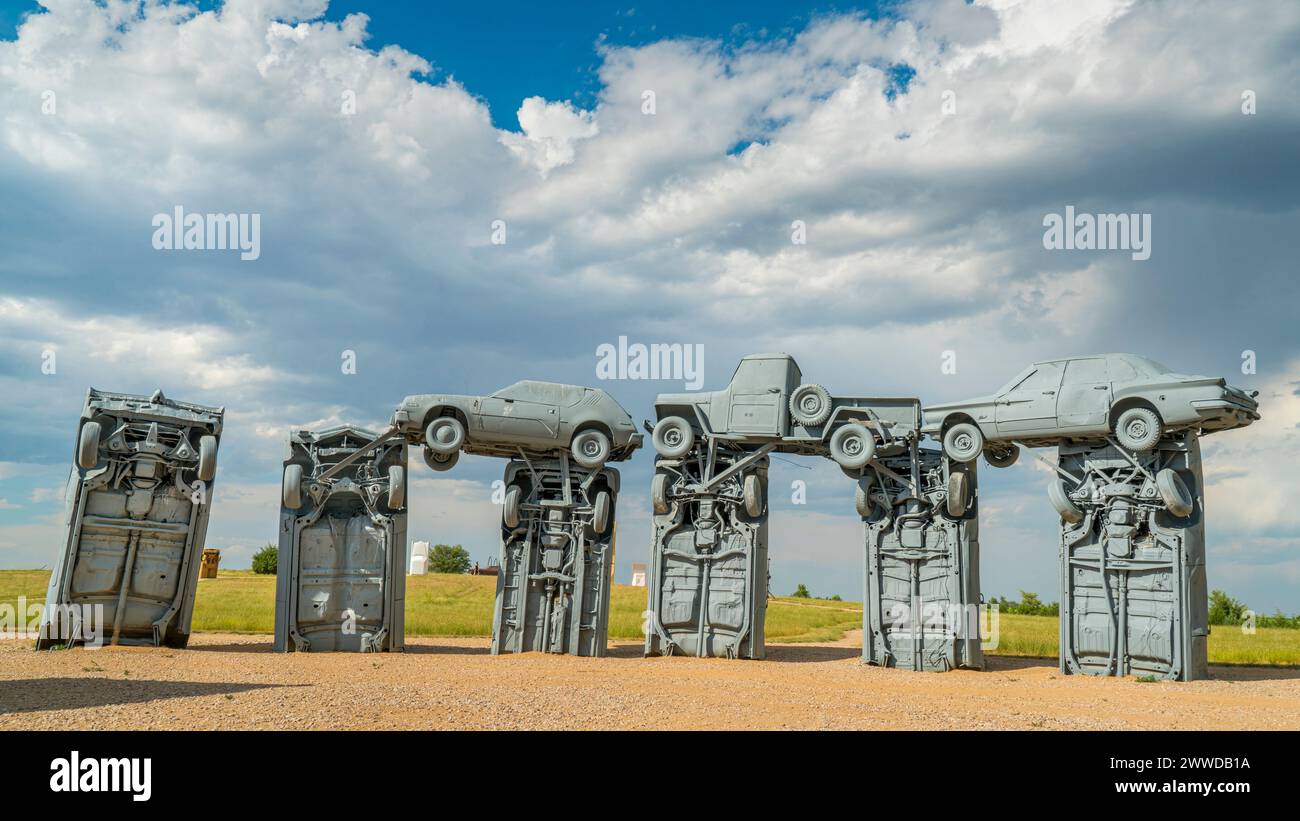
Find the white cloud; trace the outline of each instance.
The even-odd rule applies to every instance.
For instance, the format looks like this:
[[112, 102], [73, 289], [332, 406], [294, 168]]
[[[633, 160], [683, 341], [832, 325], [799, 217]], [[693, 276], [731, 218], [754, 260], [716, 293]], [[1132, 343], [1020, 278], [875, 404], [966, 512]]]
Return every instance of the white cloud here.
[[578, 110], [569, 102], [549, 102], [540, 97], [530, 97], [524, 100], [517, 114], [522, 133], [505, 132], [501, 136], [502, 142], [524, 162], [534, 167], [544, 176], [556, 168], [574, 162], [576, 143], [596, 136], [600, 132], [591, 112]]

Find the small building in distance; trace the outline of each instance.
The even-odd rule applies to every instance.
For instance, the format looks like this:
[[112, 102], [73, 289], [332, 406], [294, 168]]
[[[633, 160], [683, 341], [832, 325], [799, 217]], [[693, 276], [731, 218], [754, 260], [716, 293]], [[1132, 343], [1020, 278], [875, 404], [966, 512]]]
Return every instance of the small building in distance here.
[[408, 571], [408, 575], [425, 575], [428, 571], [428, 559], [430, 547], [429, 542], [425, 541], [415, 541], [412, 545]]
[[647, 583], [647, 563], [632, 563], [632, 567], [631, 580], [630, 585], [638, 587], [645, 587]]
[[213, 579], [217, 578], [220, 556], [220, 550], [215, 548], [204, 548], [201, 557], [199, 579]]

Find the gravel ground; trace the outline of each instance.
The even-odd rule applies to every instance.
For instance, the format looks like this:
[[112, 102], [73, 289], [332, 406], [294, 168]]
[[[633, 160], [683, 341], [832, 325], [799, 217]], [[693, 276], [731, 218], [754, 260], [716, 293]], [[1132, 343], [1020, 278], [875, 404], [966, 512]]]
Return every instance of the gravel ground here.
[[269, 636], [195, 634], [187, 651], [125, 647], [36, 653], [27, 641], [0, 641], [0, 729], [219, 729], [252, 728], [325, 729], [770, 729], [1090, 729], [1300, 729], [1300, 669], [1212, 668], [1213, 680], [1179, 684], [1061, 676], [1051, 660], [992, 658], [989, 671], [928, 674], [863, 666], [853, 635], [834, 645], [769, 645], [767, 661], [640, 657], [640, 643], [615, 642], [603, 660], [537, 654], [491, 657], [487, 639], [416, 638], [399, 654], [272, 654]]

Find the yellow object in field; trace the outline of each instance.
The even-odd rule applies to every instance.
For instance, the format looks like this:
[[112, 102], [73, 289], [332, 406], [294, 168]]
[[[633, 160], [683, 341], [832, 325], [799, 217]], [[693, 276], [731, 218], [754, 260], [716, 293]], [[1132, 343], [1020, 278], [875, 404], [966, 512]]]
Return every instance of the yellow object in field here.
[[204, 579], [211, 579], [217, 577], [220, 554], [219, 549], [211, 548], [205, 548], [202, 553], [199, 578]]

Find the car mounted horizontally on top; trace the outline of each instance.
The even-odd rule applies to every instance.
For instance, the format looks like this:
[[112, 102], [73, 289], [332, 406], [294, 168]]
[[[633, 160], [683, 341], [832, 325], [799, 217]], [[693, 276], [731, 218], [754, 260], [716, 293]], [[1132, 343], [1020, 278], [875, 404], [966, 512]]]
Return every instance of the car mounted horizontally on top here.
[[428, 394], [407, 396], [397, 408], [392, 427], [412, 444], [424, 444], [423, 456], [429, 467], [439, 472], [453, 468], [462, 451], [473, 454], [515, 458], [524, 455], [551, 455], [565, 450], [580, 467], [596, 471], [607, 462], [627, 459], [641, 444], [641, 435], [625, 410], [606, 391], [587, 387], [529, 380], [523, 380], [487, 396]]
[[1180, 374], [1148, 358], [1123, 353], [1094, 355], [1042, 361], [1028, 367], [991, 396], [925, 407], [924, 432], [941, 439], [948, 457], [967, 463], [983, 453], [987, 461], [997, 467], [1006, 467], [1017, 461], [1017, 443], [1032, 447], [1057, 445], [1064, 440], [1077, 442], [1113, 440], [1131, 452], [1148, 452], [1165, 434], [1188, 430], [1203, 434], [1246, 426], [1259, 419], [1257, 393], [1229, 386], [1224, 379]]
[[911, 409], [919, 407], [918, 400], [905, 398], [832, 397], [820, 384], [803, 383], [800, 368], [790, 355], [779, 353], [744, 356], [726, 388], [715, 392], [660, 394], [655, 401], [657, 423], [650, 429], [655, 450], [666, 459], [679, 458], [690, 452], [698, 437], [742, 448], [757, 447], [770, 452], [828, 456], [847, 471], [859, 471], [872, 460], [878, 448], [902, 446], [892, 431], [896, 423], [892, 415], [899, 410], [910, 419]]
[[99, 611], [110, 643], [184, 647], [188, 642], [199, 567], [210, 511], [225, 409], [170, 400], [159, 390], [148, 397], [90, 389], [86, 398], [65, 497], [65, 537], [49, 583], [37, 648], [87, 642], [86, 616]]

